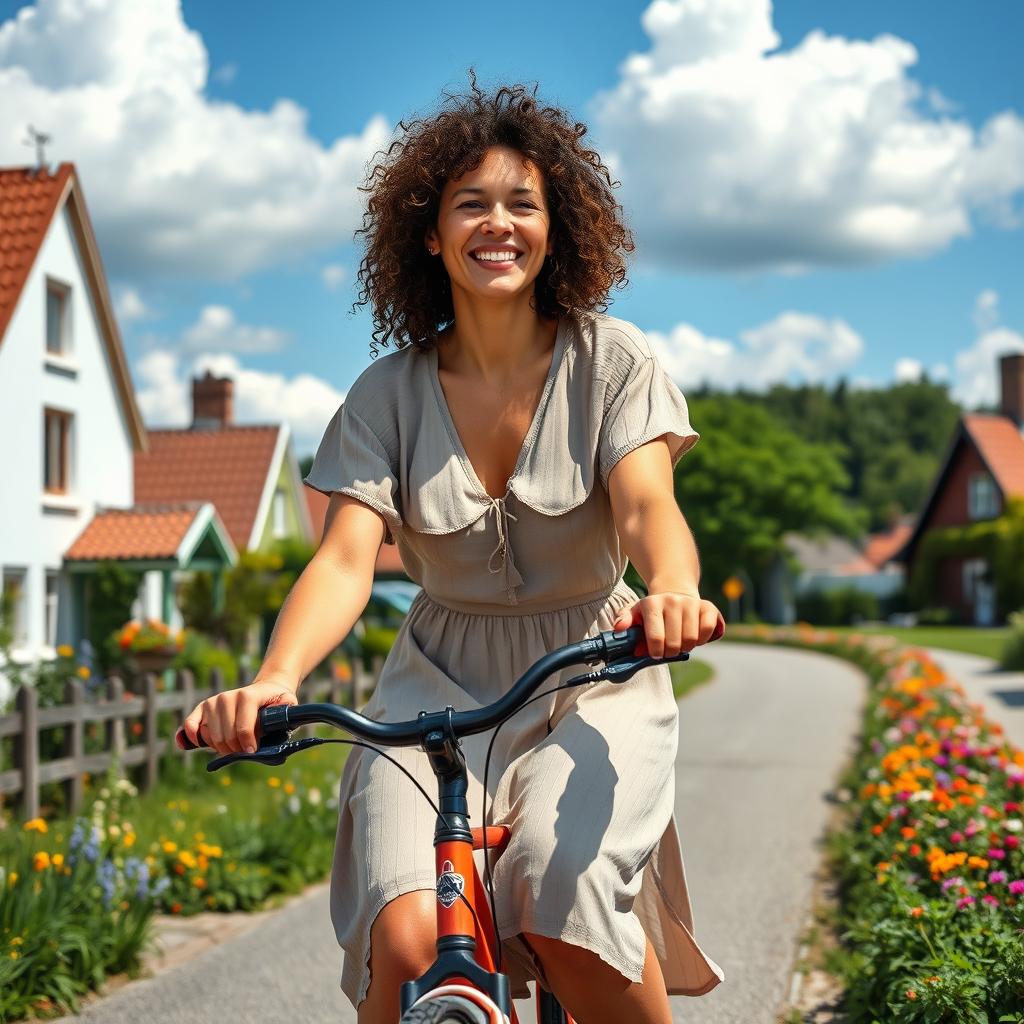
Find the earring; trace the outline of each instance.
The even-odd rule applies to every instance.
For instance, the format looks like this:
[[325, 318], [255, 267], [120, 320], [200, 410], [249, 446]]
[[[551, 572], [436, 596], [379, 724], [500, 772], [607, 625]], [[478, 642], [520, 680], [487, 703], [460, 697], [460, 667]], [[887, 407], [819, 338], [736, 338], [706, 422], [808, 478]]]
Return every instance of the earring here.
[[429, 248], [428, 252], [432, 255], [437, 255], [439, 251], [439, 249], [435, 248]]

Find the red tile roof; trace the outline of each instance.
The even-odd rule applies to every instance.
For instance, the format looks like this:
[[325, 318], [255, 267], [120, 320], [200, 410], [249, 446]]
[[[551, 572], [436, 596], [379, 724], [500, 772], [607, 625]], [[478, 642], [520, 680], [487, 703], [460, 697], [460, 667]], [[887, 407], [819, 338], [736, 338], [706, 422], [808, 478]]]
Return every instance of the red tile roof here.
[[[313, 530], [314, 541], [318, 545], [322, 538], [327, 510], [329, 503], [329, 496], [304, 484], [304, 490]], [[378, 554], [375, 566], [375, 575], [386, 573], [392, 574], [401, 573], [407, 575], [398, 547], [391, 544], [382, 544]]]
[[63, 556], [69, 561], [157, 559], [174, 559], [184, 538], [203, 506], [203, 502], [193, 501], [162, 505], [141, 505], [130, 508], [112, 508], [99, 510]]
[[1024, 437], [1009, 416], [970, 414], [962, 418], [967, 431], [1003, 493], [1005, 497], [1024, 496]]
[[913, 516], [909, 519], [896, 523], [890, 530], [874, 534], [869, 537], [862, 553], [864, 558], [877, 569], [881, 568], [892, 559], [904, 546], [914, 530]]
[[0, 169], [0, 343], [2, 339], [55, 211], [63, 197], [73, 173], [73, 164], [63, 162], [53, 175], [44, 167], [37, 172], [34, 168], [24, 167]]
[[247, 550], [281, 428], [273, 425], [255, 426], [231, 426], [207, 430], [148, 430], [149, 452], [134, 454], [135, 502], [180, 502], [188, 500], [209, 501], [214, 505], [235, 547], [240, 550]]

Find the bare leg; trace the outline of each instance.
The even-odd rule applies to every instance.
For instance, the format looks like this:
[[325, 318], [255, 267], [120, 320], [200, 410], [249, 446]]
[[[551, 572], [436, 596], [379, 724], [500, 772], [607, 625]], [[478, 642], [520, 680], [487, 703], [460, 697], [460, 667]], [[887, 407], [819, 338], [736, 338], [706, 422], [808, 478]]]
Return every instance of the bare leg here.
[[436, 896], [434, 890], [418, 890], [403, 894], [385, 905], [377, 915], [371, 928], [371, 981], [366, 997], [359, 1005], [357, 1011], [358, 1024], [397, 1024], [400, 1012], [400, 987], [402, 982], [414, 979], [423, 974], [436, 958]]
[[579, 1024], [621, 1024], [625, 1021], [635, 1024], [671, 1024], [671, 1014], [660, 964], [648, 939], [641, 983], [630, 982], [595, 953], [569, 943], [526, 932], [525, 937], [539, 958], [556, 997]]

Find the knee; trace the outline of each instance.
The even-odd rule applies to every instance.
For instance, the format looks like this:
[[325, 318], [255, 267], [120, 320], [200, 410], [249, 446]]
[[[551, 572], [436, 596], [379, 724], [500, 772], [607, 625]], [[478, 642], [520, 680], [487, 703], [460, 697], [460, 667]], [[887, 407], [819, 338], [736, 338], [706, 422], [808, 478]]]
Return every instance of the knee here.
[[436, 921], [435, 898], [433, 891], [418, 890], [401, 895], [384, 906], [374, 920], [371, 930], [371, 970], [386, 974], [391, 984], [416, 978], [423, 974], [436, 958]]

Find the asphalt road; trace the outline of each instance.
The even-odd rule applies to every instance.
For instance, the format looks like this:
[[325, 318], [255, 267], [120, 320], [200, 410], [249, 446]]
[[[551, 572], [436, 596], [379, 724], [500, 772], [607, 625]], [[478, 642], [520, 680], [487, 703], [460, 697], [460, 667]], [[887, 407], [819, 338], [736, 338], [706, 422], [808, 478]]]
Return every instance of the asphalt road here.
[[[862, 674], [838, 660], [808, 652], [771, 647], [723, 643], [704, 647], [699, 654], [716, 668], [717, 678], [683, 700], [677, 783], [677, 813], [698, 942], [725, 971], [725, 981], [705, 996], [673, 998], [674, 1021], [690, 1024], [773, 1024], [785, 999], [811, 892], [811, 877], [820, 857], [819, 840], [830, 808], [827, 798], [853, 745], [865, 692]], [[91, 1004], [76, 1020], [86, 1024], [224, 1024], [230, 1022], [355, 1024], [356, 1015], [338, 987], [340, 959], [329, 920], [325, 887], [320, 887], [248, 931], [182, 965], [129, 985]], [[523, 1024], [533, 1024], [528, 1005], [519, 1007]]]

